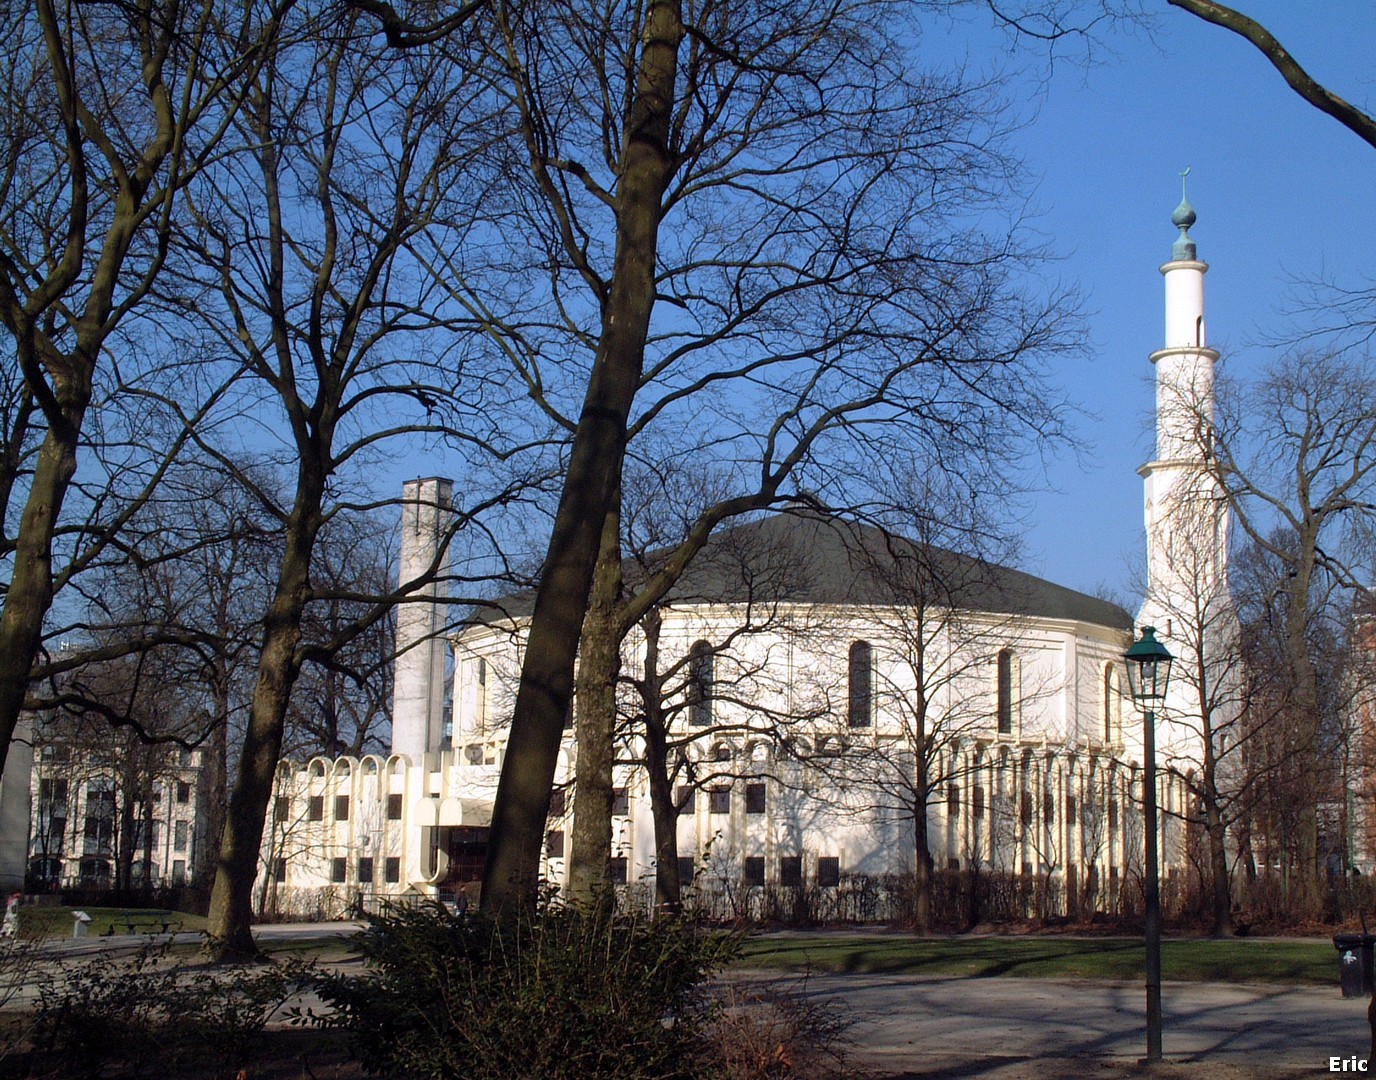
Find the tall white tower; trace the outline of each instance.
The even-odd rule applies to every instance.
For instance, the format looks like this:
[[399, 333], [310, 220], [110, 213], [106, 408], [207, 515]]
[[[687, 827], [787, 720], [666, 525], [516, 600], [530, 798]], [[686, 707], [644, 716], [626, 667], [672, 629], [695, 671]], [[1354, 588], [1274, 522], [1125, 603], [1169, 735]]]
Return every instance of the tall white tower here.
[[1160, 267], [1165, 283], [1165, 345], [1150, 356], [1156, 375], [1156, 446], [1154, 459], [1143, 466], [1148, 587], [1137, 621], [1138, 627], [1151, 626], [1176, 659], [1158, 736], [1163, 762], [1185, 769], [1202, 758], [1201, 731], [1209, 724], [1216, 727], [1226, 718], [1238, 625], [1227, 582], [1228, 507], [1221, 488], [1210, 467], [1214, 419], [1214, 368], [1220, 354], [1208, 347], [1204, 311], [1204, 278], [1209, 266], [1197, 258], [1196, 244], [1188, 233], [1197, 216], [1184, 196], [1170, 219], [1179, 230], [1170, 261]]
[[446, 604], [433, 602], [447, 596], [448, 548], [444, 538], [452, 519], [452, 480], [438, 478], [410, 480], [403, 486], [399, 580], [402, 586], [434, 569], [434, 580], [413, 593], [398, 606], [392, 718], [392, 750], [418, 763], [424, 753], [438, 750], [443, 734], [448, 644], [442, 633], [446, 620]]

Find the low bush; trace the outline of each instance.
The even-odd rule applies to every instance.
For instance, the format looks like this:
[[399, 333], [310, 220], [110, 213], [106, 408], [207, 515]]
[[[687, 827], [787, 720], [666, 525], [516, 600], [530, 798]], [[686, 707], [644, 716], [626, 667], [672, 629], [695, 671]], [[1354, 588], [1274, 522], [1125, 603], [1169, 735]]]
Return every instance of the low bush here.
[[314, 969], [297, 961], [228, 970], [199, 966], [189, 969], [172, 962], [167, 944], [151, 944], [126, 957], [105, 955], [79, 962], [65, 962], [41, 985], [28, 1041], [47, 1066], [63, 1077], [96, 1077], [115, 1066], [134, 1076], [161, 1076], [185, 1062], [214, 1060], [233, 1070], [246, 1060], [265, 1025], [314, 975]]
[[850, 1080], [859, 1075], [855, 1066], [846, 1059], [848, 1019], [837, 1002], [808, 997], [805, 978], [787, 984], [777, 981], [762, 985], [727, 985], [720, 990], [719, 1006], [705, 1027], [701, 1049], [702, 1074], [713, 1074], [734, 1080]]
[[318, 984], [321, 996], [335, 1011], [324, 1021], [347, 1028], [358, 1056], [369, 1071], [390, 1077], [543, 1078], [668, 1078], [701, 1076], [702, 1031], [713, 1010], [706, 989], [707, 978], [735, 954], [736, 938], [702, 931], [683, 919], [618, 913], [609, 904], [580, 908], [546, 901], [532, 912], [504, 924], [454, 917], [438, 904], [391, 909], [373, 918], [362, 940], [368, 975], [323, 977]]

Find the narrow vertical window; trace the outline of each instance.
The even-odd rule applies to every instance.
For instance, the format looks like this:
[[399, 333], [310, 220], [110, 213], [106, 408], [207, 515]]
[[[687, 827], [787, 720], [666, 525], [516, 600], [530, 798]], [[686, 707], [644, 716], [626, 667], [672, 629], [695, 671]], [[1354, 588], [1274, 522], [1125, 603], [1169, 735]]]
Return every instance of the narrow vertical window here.
[[700, 727], [709, 726], [712, 720], [712, 702], [714, 671], [714, 655], [710, 644], [704, 640], [699, 640], [691, 647], [689, 663], [688, 698], [690, 725]]
[[873, 658], [871, 645], [865, 641], [855, 641], [850, 645], [848, 668], [848, 723], [851, 728], [862, 728], [871, 726], [873, 717], [872, 677]]
[[997, 655], [997, 730], [999, 734], [1012, 734], [1013, 704], [1013, 656], [1010, 650], [1004, 649]]
[[1103, 693], [1103, 737], [1106, 742], [1113, 742], [1121, 721], [1120, 705], [1121, 699], [1116, 668], [1110, 663], [1105, 666]]
[[480, 657], [477, 662], [476, 669], [476, 715], [475, 719], [479, 730], [483, 730], [486, 726], [487, 714], [487, 684], [488, 680], [487, 663], [485, 658]]

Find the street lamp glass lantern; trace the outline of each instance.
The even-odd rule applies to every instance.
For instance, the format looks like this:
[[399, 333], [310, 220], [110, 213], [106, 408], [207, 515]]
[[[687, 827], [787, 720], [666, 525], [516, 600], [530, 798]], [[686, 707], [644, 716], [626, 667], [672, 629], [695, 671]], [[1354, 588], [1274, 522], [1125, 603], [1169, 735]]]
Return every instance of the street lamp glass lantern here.
[[1133, 643], [1124, 656], [1127, 669], [1131, 695], [1135, 701], [1146, 705], [1165, 700], [1173, 657], [1169, 650], [1155, 638], [1155, 627], [1143, 627], [1141, 639]]

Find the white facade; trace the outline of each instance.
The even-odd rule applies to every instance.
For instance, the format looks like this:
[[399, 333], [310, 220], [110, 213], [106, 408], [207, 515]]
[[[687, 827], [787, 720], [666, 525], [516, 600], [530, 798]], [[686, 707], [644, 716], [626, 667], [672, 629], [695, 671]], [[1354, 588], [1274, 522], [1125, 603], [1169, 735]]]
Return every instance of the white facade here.
[[[966, 609], [929, 607], [917, 624], [910, 604], [838, 603], [828, 590], [872, 593], [879, 587], [868, 570], [837, 572], [846, 543], [876, 544], [874, 531], [816, 519], [779, 516], [741, 527], [769, 537], [774, 559], [782, 541], [827, 568], [809, 597], [777, 604], [766, 626], [742, 634], [748, 615], [739, 603], [670, 603], [663, 607], [657, 650], [672, 738], [681, 745], [673, 789], [683, 805], [677, 829], [680, 874], [706, 893], [746, 910], [761, 886], [844, 890], [854, 880], [905, 873], [913, 867], [914, 700], [921, 644], [926, 733], [932, 740], [927, 831], [936, 868], [977, 868], [1053, 881], [1072, 896], [1097, 887], [1102, 904], [1141, 857], [1133, 765], [1125, 762], [1122, 654], [1129, 640], [1126, 615], [1111, 605], [1007, 571]], [[476, 887], [517, 685], [525, 619], [473, 624], [453, 641], [454, 734], [415, 757], [314, 760], [302, 768], [284, 766], [260, 886], [263, 903], [281, 913], [330, 915], [383, 896], [447, 895]], [[656, 846], [645, 769], [625, 763], [616, 772], [612, 879], [627, 884], [653, 879]], [[544, 860], [546, 879], [561, 885], [566, 875], [575, 745], [571, 728], [560, 755]], [[639, 630], [625, 642], [623, 670], [644, 671], [645, 637]], [[712, 649], [711, 674], [705, 680], [689, 659], [703, 642]], [[623, 740], [619, 758], [634, 761], [644, 745], [634, 735]], [[1179, 809], [1182, 796], [1168, 783], [1162, 801]], [[864, 681], [864, 707], [857, 712], [857, 678]], [[636, 702], [627, 698], [622, 712], [633, 719]]]
[[206, 821], [202, 752], [170, 747], [140, 747], [135, 762], [127, 747], [95, 748], [84, 742], [47, 737], [40, 727], [36, 751], [31, 758], [31, 813], [22, 833], [28, 840], [28, 883], [38, 890], [77, 886], [107, 889], [115, 884], [120, 857], [128, 860], [132, 884], [177, 887], [194, 884], [195, 867], [203, 862]]
[[[928, 747], [927, 836], [935, 868], [978, 869], [1052, 883], [1103, 907], [1142, 859], [1140, 718], [1127, 700], [1122, 656], [1131, 639], [1128, 615], [1104, 602], [998, 567], [986, 583], [964, 582], [946, 604], [920, 603], [883, 568], [856, 562], [852, 553], [892, 550], [874, 531], [813, 518], [780, 516], [740, 526], [786, 547], [785, 564], [817, 562], [802, 588], [774, 599], [769, 622], [742, 633], [750, 618], [728, 583], [704, 578], [663, 605], [656, 652], [672, 743], [680, 877], [717, 896], [745, 898], [766, 887], [844, 890], [846, 880], [903, 873], [913, 868], [916, 747]], [[263, 897], [280, 910], [327, 913], [375, 896], [440, 895], [475, 886], [509, 727], [526, 627], [518, 599], [505, 621], [477, 621], [452, 641], [452, 740], [445, 738], [434, 693], [447, 675], [432, 623], [417, 613], [400, 622], [393, 757], [285, 766], [264, 866]], [[1202, 264], [1187, 231], [1195, 216], [1183, 201], [1173, 220], [1182, 233], [1163, 271], [1166, 295], [1165, 346], [1150, 356], [1157, 373], [1157, 447], [1144, 469], [1149, 585], [1138, 623], [1154, 625], [1183, 668], [1202, 653], [1206, 668], [1237, 627], [1227, 589], [1227, 515], [1207, 465], [1216, 354], [1205, 342]], [[615, 785], [612, 880], [627, 883], [653, 878], [656, 847], [634, 699], [627, 698]], [[1199, 757], [1199, 688], [1176, 679], [1158, 740], [1166, 768], [1160, 773], [1164, 864], [1169, 873], [1185, 864], [1183, 775]], [[441, 559], [425, 542], [442, 536], [449, 496], [441, 480], [407, 485], [402, 574]], [[544, 861], [549, 881], [566, 879], [574, 743], [571, 729], [560, 753]], [[623, 673], [643, 673], [647, 646], [640, 629], [624, 643]], [[959, 556], [925, 552], [949, 570]]]

